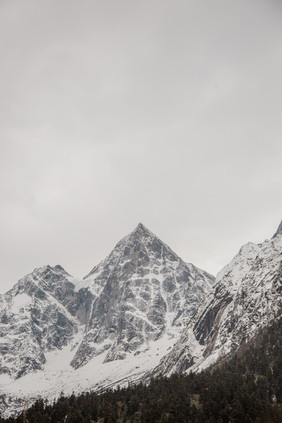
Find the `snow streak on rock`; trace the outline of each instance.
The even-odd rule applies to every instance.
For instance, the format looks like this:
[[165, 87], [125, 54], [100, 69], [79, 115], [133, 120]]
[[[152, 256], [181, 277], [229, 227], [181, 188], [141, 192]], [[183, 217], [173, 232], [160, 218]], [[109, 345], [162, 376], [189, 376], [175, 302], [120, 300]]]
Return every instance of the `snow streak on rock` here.
[[224, 267], [215, 280], [211, 275], [182, 260], [166, 245], [143, 225], [139, 224], [135, 230], [119, 242], [107, 258], [98, 265], [82, 280], [75, 279], [60, 266], [39, 268], [23, 278], [8, 292], [0, 297], [0, 390], [6, 394], [0, 397], [0, 407], [6, 416], [21, 409], [25, 405], [35, 400], [38, 395], [51, 399], [57, 397], [62, 390], [67, 394], [89, 390], [97, 390], [137, 381], [147, 375], [170, 374], [174, 372], [198, 371], [207, 367], [239, 348], [241, 344], [252, 338], [281, 313], [282, 249], [282, 223], [271, 240], [257, 245], [250, 243], [242, 247], [231, 263]]
[[281, 313], [282, 253], [282, 235], [278, 230], [275, 237], [257, 245], [250, 243], [242, 247], [239, 252], [230, 263], [217, 276], [214, 291], [210, 295], [203, 307], [192, 319], [173, 349], [162, 361], [160, 365], [155, 369], [154, 374], [170, 374], [174, 372], [197, 371], [208, 367], [219, 359], [236, 350], [240, 345], [253, 337]]
[[53, 267], [45, 266], [24, 277], [9, 291], [0, 297], [0, 373], [8, 374], [13, 378], [18, 378], [32, 371], [42, 369], [46, 361], [45, 353], [54, 349], [59, 349], [66, 345], [77, 331], [79, 322], [67, 309], [68, 302], [74, 294], [74, 285], [68, 280], [69, 275], [59, 266]]
[[153, 369], [177, 340], [181, 331], [188, 323], [191, 317], [195, 314], [214, 283], [214, 277], [190, 264], [183, 262], [174, 252], [140, 223], [133, 232], [119, 242], [109, 256], [97, 266], [82, 280], [76, 280], [60, 266], [51, 267], [47, 266], [36, 270], [22, 279], [8, 292], [0, 297], [0, 384], [7, 395], [3, 401], [4, 407], [9, 406], [8, 413], [21, 407], [21, 401], [17, 403], [16, 398], [32, 401], [38, 394], [51, 399], [59, 395], [63, 386], [65, 392], [97, 389], [140, 378], [144, 373]]
[[71, 364], [76, 368], [88, 362], [93, 357], [107, 350], [105, 362], [120, 359], [125, 359], [128, 352], [136, 351], [140, 346], [152, 340], [157, 340], [166, 333], [172, 337], [177, 337], [181, 330], [188, 322], [198, 309], [206, 294], [210, 291], [213, 280], [212, 276], [192, 265], [187, 265], [167, 246], [140, 223], [131, 234], [120, 241], [109, 256], [105, 260], [92, 270], [85, 280], [85, 287], [95, 296], [89, 307], [89, 316], [86, 322], [86, 334]]

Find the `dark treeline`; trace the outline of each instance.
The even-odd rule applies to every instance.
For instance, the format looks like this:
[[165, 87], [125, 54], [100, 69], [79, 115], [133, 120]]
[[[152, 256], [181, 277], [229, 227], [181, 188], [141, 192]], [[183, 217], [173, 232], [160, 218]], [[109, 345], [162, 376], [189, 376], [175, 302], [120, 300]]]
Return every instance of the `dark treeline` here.
[[29, 409], [16, 418], [0, 419], [0, 423], [7, 422], [45, 423], [50, 422], [55, 423], [138, 423], [201, 423], [205, 422], [214, 423], [282, 423], [282, 415], [282, 318], [247, 346], [243, 347], [229, 360], [215, 367], [211, 370], [199, 374], [181, 375], [174, 375], [169, 378], [160, 378], [152, 380], [148, 386], [141, 384], [113, 391], [109, 390], [101, 394], [93, 393], [85, 393], [81, 395], [67, 397], [63, 395], [52, 405], [43, 400], [39, 400]]

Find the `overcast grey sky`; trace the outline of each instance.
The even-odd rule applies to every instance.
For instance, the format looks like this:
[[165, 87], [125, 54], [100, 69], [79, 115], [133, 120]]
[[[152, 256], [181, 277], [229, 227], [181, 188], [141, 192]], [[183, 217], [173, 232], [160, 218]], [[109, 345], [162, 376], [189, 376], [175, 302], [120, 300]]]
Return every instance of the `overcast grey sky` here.
[[61, 264], [71, 275], [82, 276], [107, 255], [118, 241], [141, 222], [168, 244], [183, 259], [215, 274], [247, 241], [260, 242], [272, 236], [282, 218], [282, 2], [277, 0], [118, 0], [99, 1], [93, 0], [0, 0], [0, 122], [1, 221], [0, 252], [1, 268], [0, 291], [4, 292], [28, 272], [45, 264]]

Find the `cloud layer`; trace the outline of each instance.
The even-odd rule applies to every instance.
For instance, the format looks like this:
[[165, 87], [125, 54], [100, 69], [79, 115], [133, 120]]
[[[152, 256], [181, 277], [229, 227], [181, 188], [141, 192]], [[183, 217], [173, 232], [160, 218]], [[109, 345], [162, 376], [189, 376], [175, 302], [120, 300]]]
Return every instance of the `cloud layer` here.
[[260, 242], [274, 233], [282, 216], [281, 180], [282, 132], [282, 50], [281, 3], [275, 0], [189, 1], [108, 1], [40, 0], [12, 1], [2, 0], [0, 4], [0, 32], [1, 60], [0, 75], [1, 211], [1, 268], [0, 291], [4, 291], [25, 274], [42, 265], [59, 263], [74, 275], [83, 276], [110, 251], [118, 240], [132, 230], [141, 221], [174, 249], [183, 259], [214, 273], [230, 260], [244, 242]]

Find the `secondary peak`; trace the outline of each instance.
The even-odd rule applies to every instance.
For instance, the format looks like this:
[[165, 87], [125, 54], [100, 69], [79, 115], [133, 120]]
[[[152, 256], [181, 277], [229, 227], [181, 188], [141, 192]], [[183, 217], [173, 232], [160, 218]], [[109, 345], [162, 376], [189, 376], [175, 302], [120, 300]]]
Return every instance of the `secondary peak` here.
[[275, 233], [272, 238], [274, 238], [278, 235], [282, 233], [282, 219], [281, 221], [276, 232]]
[[151, 232], [141, 223], [139, 223], [133, 232], [133, 233], [144, 234], [148, 234]]
[[139, 230], [143, 230], [147, 229], [141, 222], [137, 225], [136, 229]]

